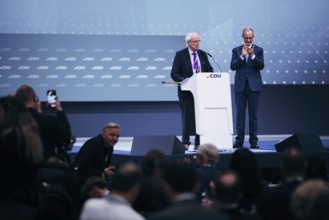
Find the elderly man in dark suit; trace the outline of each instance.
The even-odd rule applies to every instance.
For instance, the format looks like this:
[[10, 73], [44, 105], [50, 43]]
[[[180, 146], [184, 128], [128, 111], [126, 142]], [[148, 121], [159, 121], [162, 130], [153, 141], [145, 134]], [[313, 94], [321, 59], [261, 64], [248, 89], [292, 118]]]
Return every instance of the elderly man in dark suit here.
[[[187, 44], [186, 48], [177, 52], [174, 59], [171, 74], [172, 79], [176, 82], [181, 82], [187, 78], [190, 78], [194, 74], [200, 72], [213, 72], [213, 69], [208, 59], [207, 54], [205, 51], [199, 49], [200, 43], [200, 36], [196, 33], [192, 32], [187, 34], [185, 38]], [[190, 139], [190, 135], [196, 135], [195, 140], [195, 148], [200, 144], [199, 135], [196, 134], [195, 118], [194, 99], [192, 93], [189, 91], [182, 91], [179, 85], [178, 90], [178, 94], [182, 117], [182, 141], [186, 149], [191, 144]]]
[[263, 48], [253, 44], [254, 32], [252, 28], [245, 28], [242, 33], [242, 37], [244, 41], [243, 45], [237, 47], [232, 50], [232, 57], [230, 67], [233, 71], [236, 71], [235, 76], [235, 99], [237, 116], [236, 121], [236, 128], [237, 136], [233, 148], [239, 148], [243, 147], [245, 132], [245, 125], [246, 109], [248, 105], [249, 123], [249, 141], [252, 149], [259, 149], [257, 133], [258, 135], [258, 125], [257, 112], [260, 92], [262, 91], [262, 82], [261, 71], [264, 67]]

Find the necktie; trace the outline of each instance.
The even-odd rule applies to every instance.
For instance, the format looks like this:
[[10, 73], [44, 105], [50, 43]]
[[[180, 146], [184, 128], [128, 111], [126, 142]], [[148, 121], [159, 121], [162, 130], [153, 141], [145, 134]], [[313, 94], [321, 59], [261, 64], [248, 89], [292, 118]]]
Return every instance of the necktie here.
[[193, 66], [195, 71], [198, 72], [199, 68], [198, 60], [195, 52], [191, 53], [193, 54]]
[[246, 61], [247, 64], [248, 62], [249, 54], [247, 53], [245, 57]]

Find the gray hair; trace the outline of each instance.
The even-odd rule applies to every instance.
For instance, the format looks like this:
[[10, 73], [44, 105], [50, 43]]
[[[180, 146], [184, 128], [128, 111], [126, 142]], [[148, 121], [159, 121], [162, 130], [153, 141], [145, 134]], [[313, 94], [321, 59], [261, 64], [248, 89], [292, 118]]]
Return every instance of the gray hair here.
[[191, 40], [192, 37], [195, 36], [200, 36], [195, 32], [189, 32], [191, 33], [187, 33], [185, 39], [186, 43]]
[[243, 36], [246, 31], [251, 31], [254, 35], [254, 30], [252, 28], [248, 27], [246, 28], [244, 28], [242, 32], [242, 34]]
[[215, 164], [217, 162], [219, 155], [217, 147], [215, 145], [207, 143], [207, 144], [200, 145], [197, 150], [197, 153], [200, 155], [211, 164]]
[[107, 130], [105, 129], [115, 128], [120, 129], [120, 125], [116, 123], [112, 122], [110, 122], [104, 125], [106, 126], [103, 127], [103, 131]]

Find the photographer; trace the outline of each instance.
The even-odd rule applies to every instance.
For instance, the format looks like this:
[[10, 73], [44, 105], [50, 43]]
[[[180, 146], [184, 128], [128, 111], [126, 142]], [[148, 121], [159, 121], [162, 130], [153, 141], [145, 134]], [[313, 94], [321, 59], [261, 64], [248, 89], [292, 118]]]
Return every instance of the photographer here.
[[17, 90], [15, 96], [23, 102], [38, 125], [40, 137], [41, 137], [44, 149], [44, 158], [46, 162], [50, 156], [59, 155], [63, 153], [67, 149], [63, 149], [64, 146], [69, 146], [71, 141], [71, 127], [67, 118], [57, 97], [56, 98], [56, 102], [54, 108], [56, 111], [56, 115], [49, 115], [41, 113], [41, 103], [33, 88], [27, 85], [21, 85]]
[[84, 184], [87, 179], [92, 176], [100, 176], [107, 180], [109, 180], [113, 177], [115, 169], [114, 167], [110, 166], [112, 158], [113, 150], [115, 145], [118, 141], [120, 134], [120, 127], [117, 123], [110, 122], [105, 125], [103, 129], [102, 133], [86, 141], [81, 148], [75, 158], [75, 162], [77, 166], [77, 173], [80, 178], [82, 184]]

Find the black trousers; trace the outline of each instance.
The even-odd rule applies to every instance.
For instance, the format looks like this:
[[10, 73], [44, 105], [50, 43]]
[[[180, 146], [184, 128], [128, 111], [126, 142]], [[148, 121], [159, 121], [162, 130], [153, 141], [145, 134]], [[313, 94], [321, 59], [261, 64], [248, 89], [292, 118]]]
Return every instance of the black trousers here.
[[189, 94], [183, 97], [179, 97], [179, 102], [181, 111], [182, 125], [182, 143], [185, 144], [190, 144], [190, 135], [195, 135], [197, 136], [195, 140], [195, 144], [197, 147], [200, 143], [199, 139], [199, 135], [196, 135], [196, 131], [195, 118], [195, 114], [194, 99], [192, 93], [187, 93]]

